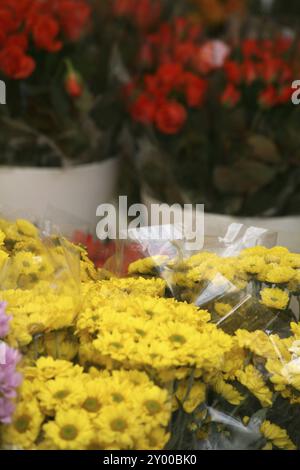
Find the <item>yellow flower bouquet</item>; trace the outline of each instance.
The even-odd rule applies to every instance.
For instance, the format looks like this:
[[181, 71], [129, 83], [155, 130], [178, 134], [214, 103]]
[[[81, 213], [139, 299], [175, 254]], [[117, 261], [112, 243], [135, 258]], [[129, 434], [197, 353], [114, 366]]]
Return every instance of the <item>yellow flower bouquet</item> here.
[[12, 422], [2, 426], [1, 441], [4, 448], [68, 450], [95, 449], [111, 450], [164, 449], [299, 449], [300, 365], [300, 333], [298, 304], [300, 292], [300, 256], [280, 247], [270, 248], [258, 247], [246, 249], [235, 256], [227, 257], [204, 251], [192, 255], [173, 257], [161, 255], [139, 260], [131, 264], [127, 278], [119, 278], [103, 270], [96, 270], [88, 259], [84, 249], [56, 236], [42, 237], [34, 226], [25, 221], [1, 222], [1, 299], [7, 302], [7, 312], [12, 318], [8, 341], [22, 350], [23, 358], [20, 368], [23, 378]]

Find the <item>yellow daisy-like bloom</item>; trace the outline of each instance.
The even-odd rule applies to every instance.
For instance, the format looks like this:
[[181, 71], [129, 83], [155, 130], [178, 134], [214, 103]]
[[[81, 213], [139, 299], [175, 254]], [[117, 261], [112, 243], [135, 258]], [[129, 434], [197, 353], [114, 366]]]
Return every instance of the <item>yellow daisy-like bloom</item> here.
[[169, 261], [169, 257], [167, 256], [161, 255], [157, 255], [155, 256], [141, 259], [131, 263], [128, 269], [128, 273], [132, 275], [135, 274], [150, 274], [154, 271], [161, 268], [163, 266]]
[[270, 308], [272, 308], [280, 310], [285, 310], [287, 307], [289, 303], [289, 294], [285, 291], [279, 288], [264, 288], [260, 293], [261, 299], [261, 303], [266, 306]]
[[27, 367], [24, 371], [25, 378], [29, 380], [37, 379], [43, 382], [56, 378], [68, 378], [79, 376], [83, 373], [83, 369], [77, 365], [73, 365], [71, 362], [63, 360], [56, 360], [51, 357], [40, 357], [35, 363], [35, 367]]
[[2, 247], [4, 245], [4, 241], [6, 237], [5, 233], [1, 230], [0, 231], [0, 247]]
[[[206, 393], [207, 387], [203, 382], [197, 381], [193, 384], [189, 392], [189, 385], [188, 381], [185, 380], [180, 382], [177, 390], [175, 396], [182, 406], [184, 410], [188, 413], [193, 413], [201, 404], [205, 402], [206, 397]], [[177, 403], [175, 403], [176, 407], [177, 409]]]
[[4, 267], [7, 262], [9, 258], [9, 256], [6, 252], [1, 249], [0, 250], [0, 269], [1, 271], [3, 267]]
[[155, 428], [146, 434], [145, 438], [141, 441], [137, 441], [135, 445], [135, 449], [140, 450], [160, 450], [164, 449], [169, 440], [171, 436], [164, 428]]
[[261, 424], [260, 430], [263, 436], [274, 445], [279, 449], [288, 450], [298, 450], [294, 444], [289, 437], [286, 430], [283, 429], [276, 425], [271, 423], [271, 422], [266, 420]]
[[253, 247], [247, 248], [241, 251], [240, 256], [242, 258], [246, 257], [255, 256], [263, 257], [268, 253], [268, 249], [266, 247], [260, 246], [257, 246]]
[[258, 330], [254, 332], [249, 332], [246, 330], [238, 330], [236, 333], [237, 340], [240, 347], [247, 349], [257, 355], [266, 358], [273, 358], [277, 359], [278, 355], [276, 349], [273, 344], [271, 338], [265, 332]]
[[154, 427], [158, 425], [164, 426], [166, 427], [170, 421], [171, 405], [167, 391], [159, 388], [160, 387], [154, 387], [144, 390], [142, 401], [143, 413], [149, 423], [151, 423], [151, 427]]
[[28, 221], [23, 219], [19, 219], [17, 220], [16, 220], [15, 224], [18, 231], [21, 235], [25, 235], [27, 237], [34, 238], [38, 237], [39, 233], [37, 227]]
[[295, 269], [300, 269], [300, 254], [292, 253], [287, 253], [283, 258], [282, 263], [287, 266], [289, 266]]
[[47, 413], [51, 415], [56, 411], [62, 408], [65, 409], [69, 407], [77, 406], [83, 402], [84, 396], [84, 390], [82, 382], [79, 378], [57, 378], [47, 382], [44, 388], [39, 391], [38, 396], [42, 409]]
[[237, 380], [249, 390], [260, 402], [263, 407], [267, 407], [272, 405], [272, 400], [273, 396], [272, 392], [266, 385], [260, 372], [252, 365], [248, 365], [244, 371], [238, 371], [236, 374]]
[[219, 378], [211, 384], [215, 392], [220, 395], [229, 403], [235, 406], [239, 405], [243, 401], [245, 397], [241, 394], [238, 391], [238, 390], [231, 385], [220, 378]]
[[295, 275], [293, 279], [288, 283], [288, 290], [292, 293], [299, 295], [300, 291], [300, 270], [299, 268], [296, 272], [295, 270]]
[[124, 450], [133, 448], [135, 441], [137, 441], [143, 433], [142, 429], [143, 429], [142, 425], [138, 423], [138, 417], [133, 415], [131, 410], [125, 404], [120, 404], [104, 408], [95, 421], [97, 431], [101, 436], [101, 440], [106, 443], [107, 446], [116, 446], [116, 447]]
[[261, 273], [265, 266], [265, 262], [264, 259], [260, 256], [243, 256], [241, 260], [239, 262], [239, 267], [249, 274], [256, 274]]
[[72, 410], [70, 409], [66, 411], [59, 410], [56, 415], [55, 420], [45, 424], [43, 428], [45, 435], [48, 440], [53, 442], [54, 446], [61, 450], [85, 450], [93, 437], [93, 429], [87, 413], [81, 410]]
[[265, 277], [265, 281], [274, 284], [283, 284], [287, 283], [293, 279], [295, 275], [295, 270], [289, 267], [280, 266], [274, 265], [270, 265], [270, 267], [266, 272]]
[[3, 428], [3, 440], [6, 445], [17, 445], [26, 450], [28, 450], [32, 448], [40, 432], [41, 426], [44, 418], [40, 411], [39, 407], [36, 400], [32, 398], [30, 401], [22, 402], [19, 403], [14, 414], [12, 424]]

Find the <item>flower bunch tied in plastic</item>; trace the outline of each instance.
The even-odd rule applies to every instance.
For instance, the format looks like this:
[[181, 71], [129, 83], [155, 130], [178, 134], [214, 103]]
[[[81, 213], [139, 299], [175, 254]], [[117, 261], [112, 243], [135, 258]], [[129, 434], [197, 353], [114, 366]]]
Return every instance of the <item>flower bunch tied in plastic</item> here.
[[[215, 373], [205, 372], [192, 383], [187, 400], [183, 405], [189, 421], [188, 428], [198, 442], [198, 449], [279, 449], [294, 450], [299, 448], [299, 338], [300, 258], [283, 247], [266, 248], [259, 246], [243, 250], [237, 256], [223, 257], [211, 252], [201, 252], [194, 255], [172, 259], [165, 256], [155, 256], [137, 261], [128, 268], [131, 275], [164, 278], [172, 295], [211, 312], [211, 322], [230, 336], [232, 343], [230, 351], [225, 353], [222, 364]], [[205, 405], [202, 409], [193, 408], [191, 401], [198, 388], [205, 386], [207, 390]]]
[[[36, 358], [45, 353], [51, 352], [61, 357], [65, 355], [69, 357], [76, 353], [76, 344], [72, 336], [72, 328], [77, 313], [79, 300], [80, 276], [89, 276], [88, 271], [93, 277], [95, 269], [91, 263], [83, 261], [79, 250], [57, 235], [43, 237], [37, 228], [28, 221], [19, 219], [14, 222], [4, 219], [0, 219], [0, 235], [1, 239], [0, 254], [0, 281], [1, 297], [3, 301], [7, 302], [7, 312], [10, 317], [10, 329], [7, 335], [7, 341], [12, 347], [16, 347], [29, 358]], [[63, 352], [60, 345], [64, 341], [65, 347]]]
[[1, 444], [1, 425], [12, 422], [11, 421], [15, 406], [15, 399], [17, 395], [17, 389], [20, 385], [22, 379], [20, 374], [17, 370], [17, 367], [20, 361], [21, 357], [18, 351], [9, 347], [5, 340], [6, 337], [9, 331], [9, 323], [11, 319], [6, 313], [6, 304], [3, 302], [0, 303], [0, 446]]
[[[5, 82], [7, 91], [7, 105], [1, 107], [0, 114], [1, 127], [4, 131], [0, 138], [1, 164], [28, 166], [62, 166], [67, 164], [93, 161], [101, 157], [95, 148], [99, 143], [99, 135], [96, 124], [89, 114], [93, 106], [90, 91], [89, 55], [92, 26], [92, 4], [86, 0], [2, 0], [0, 7], [0, 78]], [[85, 60], [82, 60], [82, 47], [86, 50]]]

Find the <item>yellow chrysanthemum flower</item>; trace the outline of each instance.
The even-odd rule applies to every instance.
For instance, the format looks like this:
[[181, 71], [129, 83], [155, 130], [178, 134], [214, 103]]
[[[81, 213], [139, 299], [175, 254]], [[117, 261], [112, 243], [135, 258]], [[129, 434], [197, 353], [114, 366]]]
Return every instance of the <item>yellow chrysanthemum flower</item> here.
[[237, 380], [249, 390], [260, 402], [263, 407], [267, 407], [272, 405], [272, 401], [273, 395], [271, 390], [267, 387], [263, 378], [259, 371], [252, 365], [248, 365], [244, 371], [238, 371], [236, 374]]
[[128, 273], [132, 275], [133, 274], [150, 274], [154, 271], [161, 268], [164, 265], [169, 261], [169, 257], [167, 256], [161, 255], [157, 255], [155, 256], [141, 259], [131, 263], [128, 269]]
[[296, 450], [296, 447], [289, 437], [286, 430], [283, 429], [276, 425], [271, 423], [271, 422], [266, 420], [262, 424], [260, 428], [261, 433], [264, 437], [279, 449], [288, 450]]
[[272, 308], [280, 310], [285, 310], [287, 307], [289, 303], [290, 298], [288, 293], [279, 288], [264, 288], [260, 293], [261, 299], [261, 303], [266, 306], [270, 308]]
[[46, 439], [53, 442], [54, 446], [61, 450], [85, 450], [93, 437], [93, 429], [87, 413], [82, 410], [74, 410], [70, 409], [66, 411], [59, 410], [57, 413], [54, 421], [51, 421], [45, 424], [43, 428], [45, 433]]
[[40, 432], [41, 426], [44, 418], [41, 412], [36, 400], [32, 398], [31, 400], [18, 403], [17, 407], [14, 414], [12, 424], [4, 427], [2, 437], [4, 442], [8, 445], [17, 445], [26, 450], [28, 450], [32, 448]]
[[189, 391], [189, 381], [185, 380], [180, 382], [177, 390], [175, 396], [176, 401], [175, 404], [177, 409], [177, 400], [179, 401], [184, 410], [188, 413], [193, 413], [201, 404], [205, 402], [206, 396], [207, 387], [203, 382], [197, 381], [191, 386]]

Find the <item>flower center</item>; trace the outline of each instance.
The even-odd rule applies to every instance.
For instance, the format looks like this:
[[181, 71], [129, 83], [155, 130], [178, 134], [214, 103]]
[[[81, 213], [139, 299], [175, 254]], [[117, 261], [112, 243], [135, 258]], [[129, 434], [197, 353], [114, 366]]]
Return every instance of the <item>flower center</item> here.
[[22, 434], [28, 431], [30, 422], [30, 417], [26, 415], [21, 415], [23, 416], [18, 417], [14, 424], [15, 428], [18, 432]]
[[59, 391], [54, 394], [54, 398], [61, 400], [67, 397], [70, 393], [68, 390], [61, 390]]
[[75, 439], [76, 439], [77, 435], [78, 435], [78, 431], [75, 426], [71, 425], [67, 425], [63, 427], [62, 427], [60, 431], [60, 437], [63, 439], [67, 441], [71, 441]]
[[98, 412], [101, 407], [101, 405], [97, 399], [93, 397], [88, 397], [83, 404], [83, 407], [86, 411], [91, 412]]
[[181, 335], [177, 334], [176, 334], [169, 336], [170, 341], [175, 343], [184, 344], [186, 343], [186, 338]]
[[119, 393], [113, 393], [112, 396], [114, 402], [120, 403], [124, 401], [124, 397]]
[[113, 431], [120, 432], [124, 431], [127, 427], [127, 425], [126, 421], [121, 418], [115, 418], [111, 423], [111, 428]]
[[117, 342], [113, 342], [109, 344], [111, 345], [111, 346], [117, 349], [122, 349], [123, 347], [123, 345], [121, 343]]
[[151, 415], [154, 415], [160, 412], [161, 411], [161, 407], [160, 403], [154, 400], [149, 400], [145, 402], [145, 405], [148, 411]]

